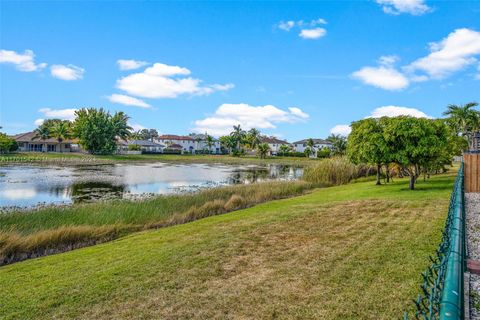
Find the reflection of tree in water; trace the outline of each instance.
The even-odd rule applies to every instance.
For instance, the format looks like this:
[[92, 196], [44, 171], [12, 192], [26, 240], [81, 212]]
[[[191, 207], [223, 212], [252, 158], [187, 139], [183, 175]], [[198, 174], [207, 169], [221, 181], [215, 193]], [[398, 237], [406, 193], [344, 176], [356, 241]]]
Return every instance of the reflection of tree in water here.
[[70, 193], [73, 203], [89, 202], [101, 200], [106, 200], [121, 199], [125, 190], [125, 185], [114, 185], [110, 183], [102, 182], [82, 182], [78, 183], [71, 184]]
[[228, 180], [228, 183], [232, 184], [236, 184], [251, 183], [264, 180], [285, 179], [289, 179], [298, 178], [301, 174], [303, 170], [299, 167], [295, 167], [287, 165], [268, 165], [265, 167], [252, 167], [235, 171], [231, 175]]

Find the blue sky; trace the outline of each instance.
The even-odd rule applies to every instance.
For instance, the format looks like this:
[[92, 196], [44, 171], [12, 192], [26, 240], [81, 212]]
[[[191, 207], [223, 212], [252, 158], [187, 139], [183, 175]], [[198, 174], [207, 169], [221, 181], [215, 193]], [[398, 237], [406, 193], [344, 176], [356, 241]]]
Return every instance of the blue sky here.
[[31, 131], [43, 119], [55, 117], [71, 118], [74, 109], [84, 107], [103, 107], [111, 111], [124, 110], [135, 127], [155, 128], [164, 133], [185, 134], [194, 131], [218, 135], [228, 131], [232, 124], [239, 123], [246, 128], [256, 126], [264, 133], [283, 137], [290, 141], [310, 137], [325, 137], [331, 132], [346, 132], [345, 124], [369, 116], [404, 114], [438, 117], [449, 103], [458, 104], [480, 100], [480, 1], [467, 1], [378, 0], [374, 1], [258, 2], [127, 2], [59, 2], [55, 1], [41, 2], [0, 1], [0, 124], [7, 133]]

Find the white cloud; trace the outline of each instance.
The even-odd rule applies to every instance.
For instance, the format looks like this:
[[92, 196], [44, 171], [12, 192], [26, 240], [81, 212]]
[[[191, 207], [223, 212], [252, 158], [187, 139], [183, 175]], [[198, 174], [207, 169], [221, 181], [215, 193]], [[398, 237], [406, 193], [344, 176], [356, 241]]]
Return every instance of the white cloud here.
[[327, 32], [326, 29], [322, 28], [315, 28], [313, 29], [302, 29], [300, 33], [299, 32], [299, 36], [305, 39], [318, 39], [326, 35]]
[[339, 124], [341, 125], [337, 125], [330, 129], [330, 133], [332, 134], [344, 136], [348, 136], [349, 135], [351, 131], [351, 127], [349, 125], [343, 124]]
[[289, 31], [295, 26], [295, 22], [290, 20], [291, 21], [285, 21], [287, 22], [282, 21], [278, 24], [278, 28], [283, 30], [285, 31]]
[[366, 84], [378, 87], [387, 90], [400, 90], [408, 87], [409, 83], [409, 79], [403, 74], [394, 68], [393, 65], [387, 65], [383, 64], [378, 67], [364, 67], [357, 71], [352, 74], [353, 77], [360, 80]]
[[377, 3], [381, 5], [384, 12], [388, 14], [398, 15], [403, 13], [407, 13], [413, 15], [421, 15], [431, 11], [431, 8], [426, 5], [423, 0], [376, 0]]
[[70, 64], [66, 66], [64, 65], [52, 65], [50, 69], [51, 71], [51, 75], [56, 78], [67, 81], [78, 80], [83, 78], [83, 74], [85, 73], [85, 69]]
[[418, 118], [432, 118], [420, 110], [413, 108], [405, 107], [389, 105], [390, 106], [382, 106], [374, 109], [368, 117], [374, 118], [389, 117], [394, 117], [403, 115], [410, 116]]
[[37, 119], [34, 121], [34, 125], [39, 126], [41, 126], [43, 124], [45, 119], [43, 119], [39, 118], [41, 119]]
[[125, 105], [134, 106], [142, 108], [151, 108], [151, 105], [148, 104], [142, 100], [130, 96], [119, 94], [113, 94], [108, 97], [108, 99], [113, 103], [117, 103]]
[[427, 56], [419, 59], [415, 61], [405, 68], [407, 71], [412, 72], [419, 70], [424, 72], [430, 77], [436, 79], [442, 79], [454, 72], [462, 69], [467, 66], [477, 62], [475, 56], [480, 54], [480, 32], [465, 28], [454, 30], [445, 38], [439, 42], [429, 44], [431, 53]]
[[35, 64], [34, 59], [35, 56], [32, 50], [25, 50], [23, 54], [8, 50], [0, 50], [0, 63], [13, 64], [20, 71], [27, 72], [31, 72], [40, 70], [46, 67], [48, 65], [45, 63]]
[[116, 87], [131, 95], [146, 98], [175, 98], [181, 95], [205, 95], [210, 94], [216, 91], [224, 91], [233, 88], [234, 84], [223, 84], [201, 85], [201, 80], [190, 77], [178, 77], [181, 76], [188, 76], [191, 72], [189, 69], [177, 66], [172, 66], [160, 63], [155, 63], [154, 65], [146, 69], [142, 72], [129, 75], [117, 80]]
[[129, 126], [132, 127], [133, 130], [136, 131], [143, 130], [141, 129], [146, 129], [146, 127], [140, 124], [136, 123], [128, 123]]
[[252, 128], [263, 129], [274, 129], [278, 123], [294, 123], [306, 120], [310, 116], [297, 107], [291, 107], [286, 111], [272, 105], [258, 106], [253, 106], [242, 103], [239, 104], [224, 104], [220, 105], [213, 115], [204, 119], [195, 121], [195, 126], [192, 131], [203, 133], [206, 132], [217, 136], [227, 134], [232, 131], [232, 126], [240, 124], [245, 131]]
[[119, 59], [121, 60], [117, 60], [117, 63], [120, 70], [132, 70], [140, 68], [149, 64], [149, 63], [145, 61], [131, 60]]
[[59, 109], [43, 108], [38, 110], [40, 111], [38, 112], [43, 113], [43, 114], [45, 118], [52, 118], [65, 120], [69, 120], [71, 121], [75, 119], [75, 111], [77, 111], [77, 109], [71, 108], [63, 109]]

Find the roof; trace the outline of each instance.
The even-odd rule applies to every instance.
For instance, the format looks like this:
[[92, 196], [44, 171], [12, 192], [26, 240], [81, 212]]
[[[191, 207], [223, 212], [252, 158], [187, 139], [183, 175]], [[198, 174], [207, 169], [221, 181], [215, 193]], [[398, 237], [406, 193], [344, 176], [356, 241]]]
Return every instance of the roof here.
[[[332, 143], [326, 140], [317, 138], [319, 139], [312, 139], [314, 143], [314, 145], [319, 144], [326, 144], [331, 145]], [[293, 144], [307, 144], [310, 139], [304, 139], [299, 141], [293, 142]]]
[[193, 138], [188, 136], [170, 135], [162, 135], [155, 138], [158, 140], [188, 140], [192, 141], [194, 140]]
[[287, 141], [278, 139], [275, 137], [261, 137], [260, 140], [262, 143], [275, 144], [290, 144]]
[[[36, 133], [34, 132], [28, 132], [26, 133], [18, 134], [12, 137], [16, 140], [16, 141], [21, 143], [24, 142], [48, 143], [59, 143], [57, 138], [51, 138], [44, 140], [40, 138], [36, 137]], [[78, 143], [78, 139], [66, 139], [61, 142], [63, 143]]]
[[169, 149], [183, 149], [183, 147], [181, 145], [177, 144], [172, 144], [166, 147]]

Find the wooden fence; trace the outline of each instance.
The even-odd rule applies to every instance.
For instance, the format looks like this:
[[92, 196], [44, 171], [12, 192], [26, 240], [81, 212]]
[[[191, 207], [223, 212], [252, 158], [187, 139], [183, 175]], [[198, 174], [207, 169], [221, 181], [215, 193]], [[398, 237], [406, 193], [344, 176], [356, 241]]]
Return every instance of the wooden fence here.
[[480, 154], [475, 154], [464, 154], [465, 176], [465, 192], [480, 192]]

